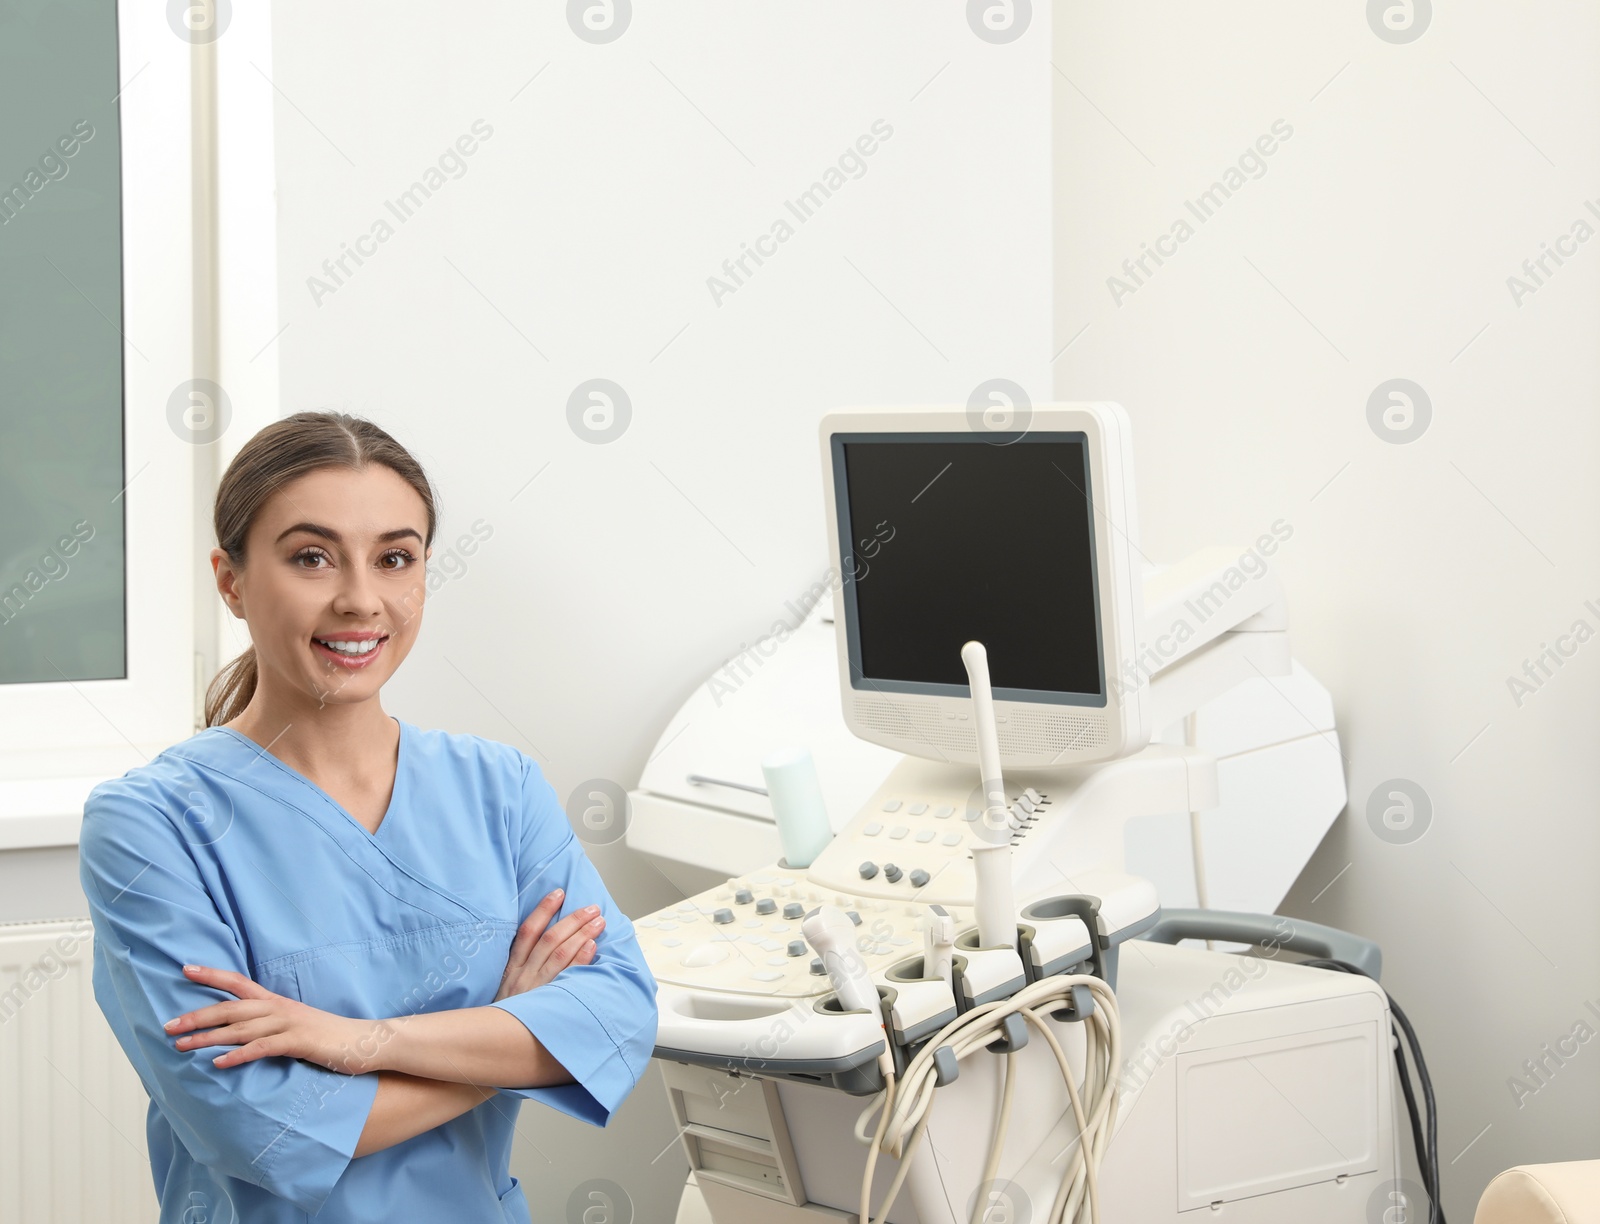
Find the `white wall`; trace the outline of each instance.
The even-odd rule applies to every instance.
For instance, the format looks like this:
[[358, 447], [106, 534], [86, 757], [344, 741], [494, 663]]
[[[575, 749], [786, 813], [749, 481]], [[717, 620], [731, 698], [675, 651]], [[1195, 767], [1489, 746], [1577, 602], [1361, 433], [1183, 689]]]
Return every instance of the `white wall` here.
[[[1419, 1028], [1440, 1100], [1439, 1142], [1449, 1215], [1466, 1220], [1492, 1173], [1513, 1163], [1600, 1155], [1600, 1042], [1590, 1042], [1521, 1104], [1507, 1081], [1567, 1034], [1582, 1020], [1600, 1032], [1600, 950], [1595, 913], [1599, 645], [1584, 646], [1519, 706], [1506, 681], [1580, 619], [1600, 631], [1596, 479], [1600, 241], [1587, 241], [1533, 293], [1515, 298], [1506, 280], [1577, 220], [1600, 191], [1600, 11], [1591, 5], [1439, 4], [1414, 42], [1388, 43], [1369, 28], [1364, 6], [1110, 0], [1059, 6], [1055, 22], [1056, 347], [1079, 335], [1054, 368], [1060, 398], [1115, 397], [1135, 419], [1145, 550], [1164, 560], [1209, 543], [1252, 540], [1280, 516], [1295, 528], [1278, 561], [1289, 596], [1295, 653], [1335, 694], [1352, 803], [1303, 875], [1284, 911], [1361, 932], [1383, 943], [1386, 984]], [[1393, 378], [1414, 380], [1431, 399], [1432, 422], [1410, 443], [1385, 442], [1367, 423], [1368, 395]], [[1382, 840], [1367, 819], [1368, 795], [1391, 778], [1410, 779], [1431, 799], [1431, 823], [1419, 837]], [[1203, 225], [1185, 207], [1280, 118], [1293, 134]], [[1114, 292], [1107, 279], [1182, 216], [1196, 232], [1130, 294]]]
[[[827, 567], [815, 422], [830, 406], [879, 402], [963, 402], [982, 381], [1004, 377], [1045, 399], [1051, 359], [1049, 14], [1035, 14], [1024, 38], [998, 45], [976, 37], [960, 7], [912, 3], [640, 6], [622, 38], [597, 46], [575, 36], [560, 5], [346, 7], [277, 0], [270, 86], [235, 48], [232, 61], [276, 100], [278, 359], [282, 411], [329, 406], [373, 416], [416, 450], [443, 493], [444, 519], [435, 561], [480, 518], [493, 535], [429, 603], [427, 630], [387, 699], [408, 720], [500, 738], [534, 754], [562, 796], [596, 776], [632, 786], [668, 719], [695, 685], [778, 617]], [[514, 1171], [525, 1179], [536, 1218], [563, 1218], [574, 1185], [607, 1176], [628, 1192], [642, 1221], [667, 1220], [685, 1168], [654, 1072], [606, 1133], [527, 1107]], [[864, 165], [736, 291], [715, 301], [706, 281], [759, 235], [878, 119], [893, 129]], [[633, 405], [628, 430], [606, 445], [583, 441], [568, 424], [569, 393], [594, 377], [620, 383]], [[618, 844], [591, 853], [625, 910], [638, 915], [680, 897], [662, 876]], [[403, 225], [386, 207], [480, 119], [494, 132]], [[385, 216], [396, 232], [330, 294], [313, 292], [306, 280]]]

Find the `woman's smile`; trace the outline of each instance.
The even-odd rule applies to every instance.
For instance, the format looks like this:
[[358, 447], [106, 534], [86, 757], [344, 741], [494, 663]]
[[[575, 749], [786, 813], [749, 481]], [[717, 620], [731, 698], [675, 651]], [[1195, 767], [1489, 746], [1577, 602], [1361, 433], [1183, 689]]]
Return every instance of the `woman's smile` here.
[[372, 630], [355, 632], [344, 632], [311, 638], [313, 649], [324, 659], [339, 667], [351, 670], [358, 670], [366, 667], [376, 660], [389, 636]]

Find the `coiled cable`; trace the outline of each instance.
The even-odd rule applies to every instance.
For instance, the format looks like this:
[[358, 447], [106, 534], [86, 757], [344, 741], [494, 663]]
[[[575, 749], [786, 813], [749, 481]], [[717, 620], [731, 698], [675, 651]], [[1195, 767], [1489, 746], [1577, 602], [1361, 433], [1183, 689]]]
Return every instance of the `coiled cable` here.
[[[1115, 1126], [1121, 1046], [1120, 1022], [1115, 995], [1104, 981], [1089, 974], [1042, 978], [1005, 999], [978, 1005], [955, 1019], [926, 1041], [897, 1083], [891, 1067], [885, 1063], [885, 1087], [862, 1112], [854, 1128], [857, 1139], [869, 1147], [862, 1185], [860, 1219], [867, 1224], [884, 1224], [904, 1182], [929, 1119], [937, 1083], [936, 1052], [948, 1046], [958, 1062], [1006, 1036], [1003, 1022], [1016, 1013], [1045, 1040], [1062, 1075], [1078, 1130], [1076, 1148], [1044, 1224], [1100, 1224], [1097, 1174]], [[1073, 1000], [1074, 988], [1087, 988], [1095, 1005], [1085, 1019], [1085, 1070], [1081, 1093], [1066, 1053], [1047, 1021], [1050, 1014]], [[1004, 1052], [1001, 1102], [980, 1185], [994, 1182], [1002, 1155], [1017, 1076], [1016, 1053]], [[870, 1187], [880, 1151], [901, 1160], [879, 1217], [870, 1213]], [[973, 1224], [983, 1224], [986, 1205], [980, 1196], [973, 1209]], [[873, 1113], [880, 1115], [873, 1135], [866, 1134]]]

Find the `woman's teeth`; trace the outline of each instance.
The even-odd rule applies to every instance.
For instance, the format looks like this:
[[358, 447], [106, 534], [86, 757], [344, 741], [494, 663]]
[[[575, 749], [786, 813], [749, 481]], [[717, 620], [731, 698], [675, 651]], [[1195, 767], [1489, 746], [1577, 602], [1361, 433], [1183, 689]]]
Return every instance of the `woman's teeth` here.
[[377, 648], [380, 643], [381, 639], [374, 639], [363, 641], [329, 641], [321, 639], [313, 639], [319, 644], [327, 648], [343, 654], [352, 655], [360, 655], [369, 653]]

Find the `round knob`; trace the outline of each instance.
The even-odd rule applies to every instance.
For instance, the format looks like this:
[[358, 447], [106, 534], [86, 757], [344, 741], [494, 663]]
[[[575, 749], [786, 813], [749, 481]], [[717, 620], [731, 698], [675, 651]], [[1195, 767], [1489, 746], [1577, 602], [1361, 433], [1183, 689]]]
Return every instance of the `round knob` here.
[[787, 955], [791, 957], [796, 957], [804, 954], [807, 947], [806, 943], [802, 940], [793, 940], [788, 942], [787, 947]]
[[809, 970], [812, 975], [822, 976], [826, 972], [824, 964], [821, 957], [811, 959]]
[[861, 863], [858, 870], [863, 879], [872, 879], [878, 874], [878, 866], [873, 861], [866, 861]]
[[927, 884], [930, 878], [929, 874], [926, 870], [918, 868], [911, 871], [909, 875], [909, 880], [912, 885], [919, 888]]
[[764, 915], [770, 914], [776, 911], [776, 904], [774, 900], [770, 898], [763, 898], [756, 903], [756, 913]]
[[848, 910], [846, 915], [854, 925], [860, 926], [863, 920], [860, 914], [854, 910]]
[[892, 863], [884, 864], [883, 870], [886, 880], [891, 883], [897, 882], [901, 877], [902, 873], [900, 868]]
[[735, 892], [734, 899], [735, 903], [740, 904], [749, 904], [753, 899], [753, 892], [748, 888], [740, 888]]
[[728, 924], [734, 922], [734, 917], [732, 911], [727, 908], [719, 908], [713, 912], [713, 919], [715, 923], [722, 924]]
[[799, 902], [790, 902], [783, 907], [783, 916], [785, 919], [794, 920], [800, 919], [804, 913], [804, 908]]

